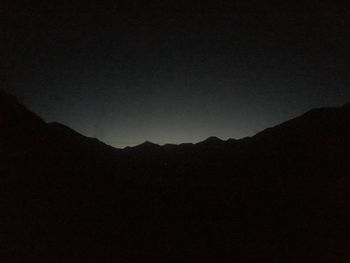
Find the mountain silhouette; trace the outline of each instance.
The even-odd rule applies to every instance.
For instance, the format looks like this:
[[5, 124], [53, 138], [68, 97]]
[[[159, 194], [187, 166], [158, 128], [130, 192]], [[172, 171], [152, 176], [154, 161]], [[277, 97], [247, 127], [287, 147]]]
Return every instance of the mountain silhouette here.
[[219, 137], [211, 136], [204, 140], [196, 144], [198, 145], [207, 146], [212, 147], [210, 146], [215, 146], [223, 144], [224, 141], [218, 138]]
[[139, 151], [144, 152], [158, 150], [160, 147], [160, 145], [147, 141], [144, 142], [144, 143], [137, 145], [133, 147], [127, 147], [125, 148], [134, 151]]
[[1, 216], [0, 228], [2, 248], [0, 255], [1, 262], [249, 262], [350, 262], [349, 245], [350, 185], [350, 104], [340, 107], [314, 109], [298, 117], [262, 131], [254, 136], [237, 140], [231, 139], [225, 141], [215, 137], [210, 137], [199, 143], [157, 145], [150, 142], [123, 149], [116, 149], [94, 138], [87, 137], [60, 123], [47, 123], [20, 103], [12, 96], [0, 91], [0, 175]]

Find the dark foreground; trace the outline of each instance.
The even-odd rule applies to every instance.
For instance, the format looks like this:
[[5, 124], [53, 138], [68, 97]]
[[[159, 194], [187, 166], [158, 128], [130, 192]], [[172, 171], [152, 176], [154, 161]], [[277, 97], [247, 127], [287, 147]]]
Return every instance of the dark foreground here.
[[262, 262], [350, 262], [350, 106], [313, 110], [299, 117], [246, 139], [222, 141], [213, 137], [197, 144], [171, 145], [160, 146], [149, 143], [122, 150], [112, 148], [94, 139], [85, 137], [58, 123], [47, 124], [20, 104], [11, 96], [0, 93], [0, 261], [5, 263], [20, 262]]

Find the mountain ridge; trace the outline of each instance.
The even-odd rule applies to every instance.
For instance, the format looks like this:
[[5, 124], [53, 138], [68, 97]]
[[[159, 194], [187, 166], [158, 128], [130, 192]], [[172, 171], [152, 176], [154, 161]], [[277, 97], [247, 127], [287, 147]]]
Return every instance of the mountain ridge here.
[[[330, 115], [342, 112], [346, 115], [346, 111], [350, 108], [350, 102], [340, 107], [325, 107], [312, 109], [301, 115], [271, 127], [265, 129], [252, 136], [241, 139], [237, 139], [231, 138], [226, 140], [222, 140], [215, 136], [211, 136], [197, 143], [181, 144], [167, 144], [162, 146], [152, 142], [146, 141], [145, 142], [135, 146], [129, 146], [122, 149], [117, 148], [100, 141], [96, 138], [91, 138], [83, 135], [77, 132], [73, 129], [63, 124], [55, 122], [46, 123], [38, 116], [34, 113], [30, 111], [18, 101], [15, 97], [8, 94], [3, 91], [0, 91], [0, 101], [2, 105], [0, 113], [2, 116], [3, 122], [9, 119], [12, 123], [15, 122], [19, 125], [23, 123], [29, 123], [28, 127], [22, 127], [21, 129], [35, 130], [37, 126], [46, 126], [53, 133], [57, 132], [63, 134], [67, 137], [73, 137], [88, 141], [95, 142], [120, 151], [126, 150], [143, 151], [147, 151], [147, 149], [158, 150], [165, 148], [174, 148], [186, 145], [187, 147], [204, 146], [209, 147], [211, 146], [226, 145], [239, 142], [240, 143], [250, 139], [255, 140], [256, 138], [265, 136], [273, 131], [287, 129], [290, 127], [298, 125], [306, 125], [309, 119], [314, 119], [319, 118], [313, 122], [319, 122], [320, 126], [327, 126], [327, 121], [322, 119], [322, 115]], [[8, 131], [8, 134], [14, 134], [18, 133], [20, 128], [13, 127], [17, 131]], [[346, 125], [346, 118], [343, 122], [343, 125]], [[331, 120], [332, 115], [326, 117]], [[7, 129], [2, 129], [3, 133]], [[13, 125], [7, 124], [9, 127]], [[26, 132], [22, 131], [23, 135]]]
[[196, 144], [162, 145], [146, 142], [135, 148], [117, 149], [80, 134], [62, 124], [53, 123], [48, 124], [19, 104], [11, 97], [9, 102], [0, 94], [0, 191], [2, 212], [5, 216], [0, 219], [1, 242], [5, 245], [0, 256], [0, 262], [105, 262], [182, 262], [284, 262], [289, 259], [298, 262], [330, 262], [347, 263], [350, 259], [344, 244], [348, 244], [350, 189], [350, 108], [342, 107], [313, 110], [248, 138], [223, 140], [213, 137]]

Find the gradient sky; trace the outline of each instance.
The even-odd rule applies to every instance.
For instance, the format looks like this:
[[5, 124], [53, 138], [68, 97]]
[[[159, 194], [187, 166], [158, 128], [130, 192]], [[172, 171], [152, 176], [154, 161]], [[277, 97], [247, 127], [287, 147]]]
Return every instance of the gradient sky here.
[[323, 106], [337, 106], [350, 102], [350, 7], [347, 1], [207, 1], [154, 1], [114, 1], [110, 5], [72, 0], [55, 5], [46, 0], [37, 7], [28, 1], [27, 6], [16, 4], [1, 7], [1, 88], [17, 96], [27, 106], [48, 121], [57, 121], [67, 125], [87, 136], [92, 136], [116, 147], [138, 144], [146, 140], [161, 143], [197, 142], [213, 135], [225, 139], [249, 136], [263, 129], [296, 116], [311, 108]]

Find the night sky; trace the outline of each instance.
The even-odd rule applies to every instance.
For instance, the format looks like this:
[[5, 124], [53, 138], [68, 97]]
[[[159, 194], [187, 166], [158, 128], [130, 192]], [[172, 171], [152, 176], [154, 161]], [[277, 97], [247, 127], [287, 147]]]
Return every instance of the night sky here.
[[30, 0], [26, 5], [2, 5], [0, 10], [1, 88], [17, 96], [25, 105], [48, 121], [62, 122], [85, 135], [95, 137], [116, 147], [139, 144], [147, 140], [162, 144], [167, 143], [197, 142], [213, 135], [223, 139], [245, 137], [298, 115], [314, 107], [337, 106], [350, 102], [350, 5], [344, 1], [253, 1], [162, 1], [115, 1], [110, 5], [81, 1], [61, 1], [57, 6], [46, 0], [36, 7]]

